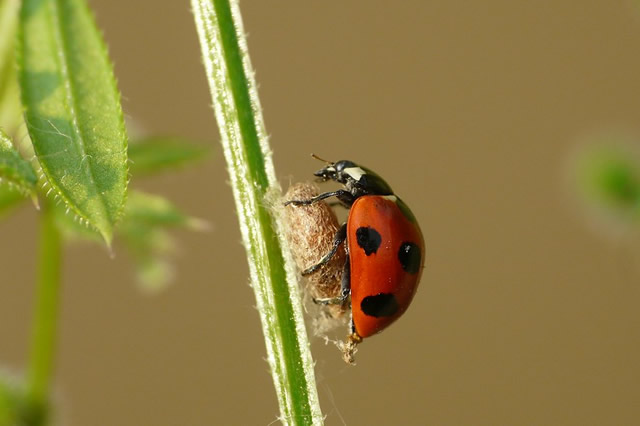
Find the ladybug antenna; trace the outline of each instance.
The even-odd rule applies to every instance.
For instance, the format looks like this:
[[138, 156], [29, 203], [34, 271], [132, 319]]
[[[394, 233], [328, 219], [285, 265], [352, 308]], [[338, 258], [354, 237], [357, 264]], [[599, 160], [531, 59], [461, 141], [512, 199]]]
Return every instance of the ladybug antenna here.
[[313, 153], [311, 155], [313, 158], [325, 163], [329, 165], [335, 164], [334, 163], [321, 158]]

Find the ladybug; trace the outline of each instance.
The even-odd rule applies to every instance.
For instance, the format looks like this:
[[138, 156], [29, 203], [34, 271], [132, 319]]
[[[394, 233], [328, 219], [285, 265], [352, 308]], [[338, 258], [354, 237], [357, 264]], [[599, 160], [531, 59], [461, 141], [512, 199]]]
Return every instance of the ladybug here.
[[342, 244], [346, 242], [347, 259], [344, 266], [341, 284], [341, 293], [337, 298], [315, 299], [315, 303], [347, 306], [351, 302], [351, 316], [349, 341], [354, 345], [386, 328], [404, 313], [414, 297], [424, 265], [424, 240], [419, 226], [409, 207], [396, 195], [386, 181], [374, 172], [349, 160], [342, 160], [334, 163], [326, 162], [327, 166], [313, 174], [323, 181], [332, 180], [342, 184], [345, 188], [320, 194], [308, 199], [287, 201], [285, 205], [309, 205], [331, 197], [336, 197], [339, 203], [349, 209], [347, 222], [341, 226], [335, 236], [331, 250], [316, 264], [303, 271], [302, 275], [309, 275], [331, 260]]

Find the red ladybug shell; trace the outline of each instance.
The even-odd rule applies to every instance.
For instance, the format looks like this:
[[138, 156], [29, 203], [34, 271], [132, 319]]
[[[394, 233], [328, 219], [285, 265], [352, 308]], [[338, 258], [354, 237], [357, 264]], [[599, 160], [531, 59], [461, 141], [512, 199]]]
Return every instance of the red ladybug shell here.
[[395, 196], [365, 195], [356, 199], [350, 210], [347, 226], [347, 238], [350, 260], [352, 318], [356, 334], [362, 338], [378, 333], [402, 315], [412, 301], [418, 285], [424, 264], [424, 240], [420, 229], [413, 215], [406, 205]]

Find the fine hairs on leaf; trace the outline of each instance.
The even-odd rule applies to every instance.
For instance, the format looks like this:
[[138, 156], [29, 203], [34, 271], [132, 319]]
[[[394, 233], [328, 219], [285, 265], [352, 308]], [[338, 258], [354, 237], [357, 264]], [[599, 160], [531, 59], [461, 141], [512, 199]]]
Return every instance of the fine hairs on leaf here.
[[36, 156], [49, 183], [59, 198], [76, 214], [96, 228], [109, 245], [112, 238], [114, 226], [119, 219], [124, 208], [128, 180], [127, 161], [127, 139], [119, 95], [104, 43], [84, 0], [23, 0], [20, 12], [20, 30], [18, 36], [18, 73], [26, 121]]

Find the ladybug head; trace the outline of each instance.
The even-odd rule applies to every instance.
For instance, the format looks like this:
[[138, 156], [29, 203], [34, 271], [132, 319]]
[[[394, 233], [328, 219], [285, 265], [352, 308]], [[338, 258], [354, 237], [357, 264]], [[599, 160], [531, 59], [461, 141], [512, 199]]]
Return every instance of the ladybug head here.
[[314, 175], [320, 178], [324, 181], [329, 180], [333, 180], [342, 184], [355, 196], [371, 194], [382, 195], [390, 195], [394, 193], [391, 188], [380, 176], [368, 169], [348, 160], [341, 160], [334, 163], [330, 163], [325, 167], [314, 173]]
[[[346, 185], [350, 181], [358, 181], [357, 169], [360, 169], [361, 172], [366, 173], [353, 162], [346, 160], [342, 160], [334, 163], [330, 163], [325, 167], [314, 173], [315, 176], [319, 177], [323, 180], [333, 180]], [[355, 170], [356, 174], [353, 174]]]

